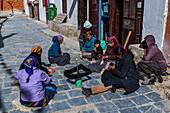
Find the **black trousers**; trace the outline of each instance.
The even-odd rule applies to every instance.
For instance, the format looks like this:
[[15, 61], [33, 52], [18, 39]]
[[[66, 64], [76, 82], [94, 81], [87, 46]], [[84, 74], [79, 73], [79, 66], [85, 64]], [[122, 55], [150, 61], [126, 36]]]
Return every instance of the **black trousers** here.
[[48, 58], [50, 63], [52, 64], [55, 63], [60, 66], [63, 66], [67, 64], [70, 64], [70, 59], [71, 59], [69, 54], [68, 53], [64, 53], [64, 55], [62, 56], [57, 57], [55, 56], [51, 56]]
[[144, 78], [142, 77], [146, 77], [145, 76], [149, 78], [151, 77], [150, 74], [155, 74], [156, 76], [160, 76], [161, 74], [161, 70], [163, 70], [167, 68], [167, 64], [166, 63], [158, 62], [154, 60], [145, 61], [143, 60], [139, 62], [137, 66], [139, 74], [139, 78], [142, 79]]

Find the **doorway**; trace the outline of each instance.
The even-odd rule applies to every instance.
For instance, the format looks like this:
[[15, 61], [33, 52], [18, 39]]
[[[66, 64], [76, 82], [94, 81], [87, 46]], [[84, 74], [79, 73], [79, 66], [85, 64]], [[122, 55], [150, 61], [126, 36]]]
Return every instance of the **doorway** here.
[[81, 0], [80, 3], [80, 18], [81, 30], [81, 34], [85, 32], [85, 30], [83, 26], [85, 22], [87, 19], [87, 0]]
[[141, 39], [142, 17], [143, 11], [143, 4], [142, 6], [143, 1], [141, 0], [102, 0], [101, 15], [102, 16], [101, 21], [101, 39], [104, 40], [108, 37], [111, 36], [116, 36], [117, 40], [118, 38], [119, 43], [123, 45], [130, 30], [132, 33], [129, 41], [127, 45], [132, 44], [140, 43]]
[[63, 13], [66, 13], [67, 15], [67, 0], [62, 0], [62, 7]]
[[102, 0], [101, 5], [101, 33], [100, 38], [101, 40], [105, 40], [108, 37], [112, 36], [116, 36], [119, 41], [121, 41], [122, 33], [122, 24], [123, 8], [123, 0]]

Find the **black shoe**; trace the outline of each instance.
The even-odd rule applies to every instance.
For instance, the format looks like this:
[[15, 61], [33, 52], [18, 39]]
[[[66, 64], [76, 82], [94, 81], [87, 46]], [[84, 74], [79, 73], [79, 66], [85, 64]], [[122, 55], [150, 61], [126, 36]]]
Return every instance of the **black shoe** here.
[[92, 93], [91, 89], [90, 88], [86, 88], [82, 87], [82, 93], [87, 97], [89, 97]]
[[45, 64], [44, 66], [50, 67], [52, 65], [50, 64]]
[[163, 82], [163, 78], [159, 75], [157, 77], [159, 83], [162, 83]]

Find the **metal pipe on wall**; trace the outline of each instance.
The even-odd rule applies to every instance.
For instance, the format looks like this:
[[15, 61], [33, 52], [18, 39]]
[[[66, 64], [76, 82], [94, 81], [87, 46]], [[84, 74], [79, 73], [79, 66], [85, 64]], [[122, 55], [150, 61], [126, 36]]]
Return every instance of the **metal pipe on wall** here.
[[45, 4], [46, 14], [46, 24], [48, 24], [48, 0], [45, 0]]
[[101, 40], [101, 12], [102, 0], [99, 0], [99, 36], [98, 34], [99, 38], [97, 39]]

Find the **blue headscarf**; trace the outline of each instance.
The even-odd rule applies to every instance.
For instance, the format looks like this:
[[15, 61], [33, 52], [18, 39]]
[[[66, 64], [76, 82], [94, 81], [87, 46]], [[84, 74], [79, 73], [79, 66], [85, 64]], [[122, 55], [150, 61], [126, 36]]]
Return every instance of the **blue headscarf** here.
[[26, 73], [28, 73], [29, 77], [27, 78], [27, 82], [29, 82], [29, 78], [33, 73], [33, 66], [35, 66], [39, 65], [40, 67], [40, 65], [37, 59], [32, 56], [28, 56], [24, 61], [24, 65]]

